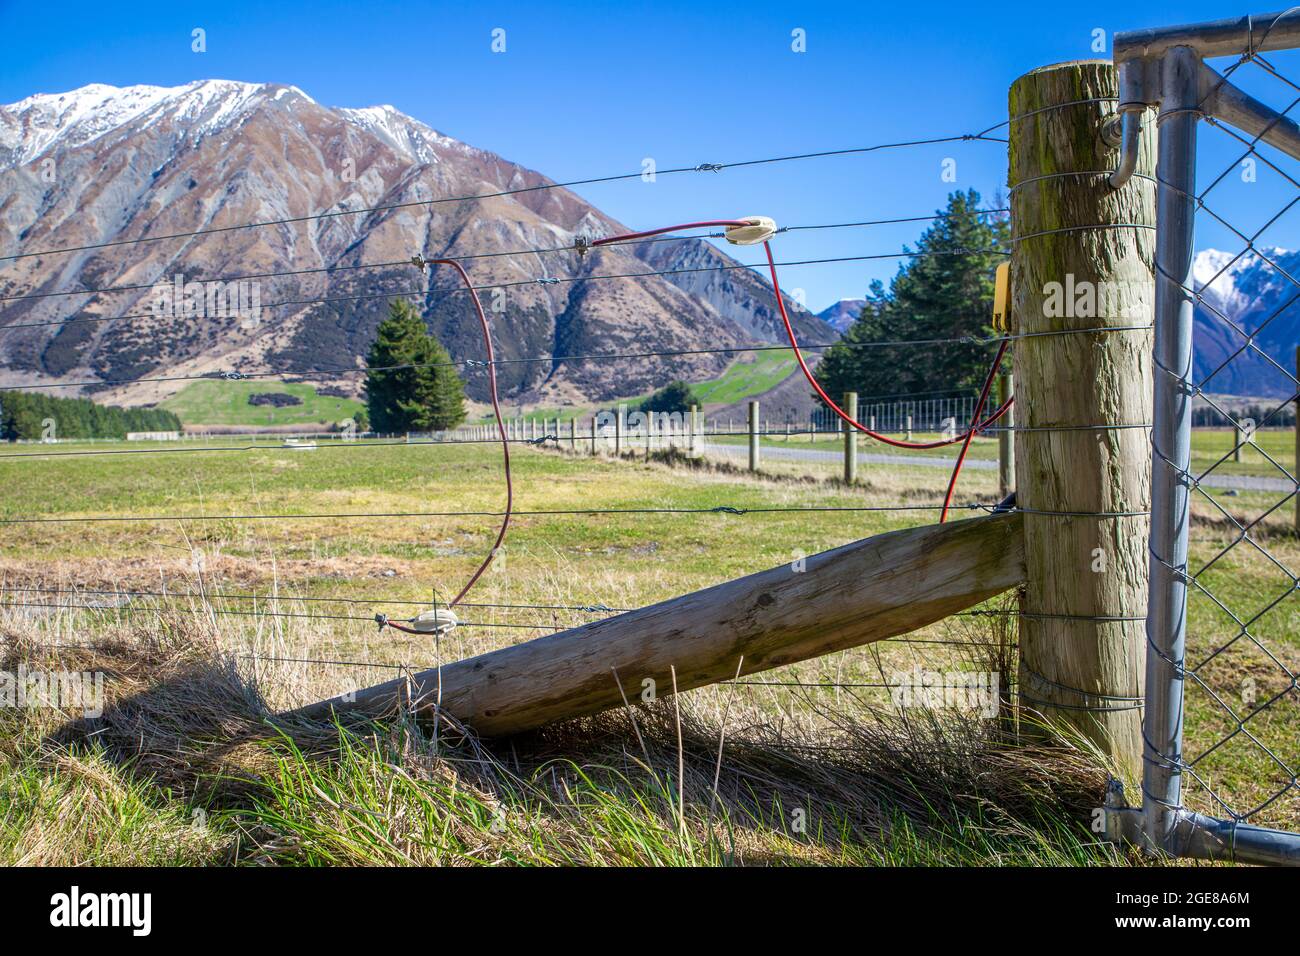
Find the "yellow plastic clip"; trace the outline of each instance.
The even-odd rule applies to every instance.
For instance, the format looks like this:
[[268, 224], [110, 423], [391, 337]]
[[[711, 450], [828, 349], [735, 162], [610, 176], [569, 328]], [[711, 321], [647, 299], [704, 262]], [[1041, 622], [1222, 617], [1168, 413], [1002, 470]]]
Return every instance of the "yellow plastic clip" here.
[[1010, 332], [1009, 318], [1010, 298], [1010, 286], [1009, 263], [1005, 262], [998, 265], [995, 272], [995, 283], [993, 307], [993, 325], [995, 330], [1001, 332]]

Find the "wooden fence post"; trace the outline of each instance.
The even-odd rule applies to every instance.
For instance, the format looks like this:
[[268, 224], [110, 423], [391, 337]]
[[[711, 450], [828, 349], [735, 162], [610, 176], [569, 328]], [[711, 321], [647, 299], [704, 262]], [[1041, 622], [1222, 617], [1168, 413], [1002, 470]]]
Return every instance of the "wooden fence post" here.
[[[847, 485], [856, 484], [857, 474], [857, 429], [847, 426], [844, 433], [844, 459], [843, 466], [844, 480]], [[847, 415], [856, 421], [858, 414], [858, 396], [855, 391], [845, 392], [844, 405]]]
[[1239, 421], [1234, 419], [1233, 424], [1233, 443], [1232, 460], [1238, 463], [1242, 461], [1242, 452], [1243, 430]]
[[1104, 118], [1115, 111], [1116, 73], [1109, 61], [1077, 61], [1041, 68], [1019, 78], [1010, 88], [1009, 167], [1012, 219], [1011, 312], [1018, 414], [1015, 443], [1017, 501], [1025, 516], [1026, 586], [1022, 602], [1018, 685], [1022, 733], [1039, 734], [1052, 724], [1068, 725], [1093, 740], [1130, 784], [1140, 779], [1150, 492], [1150, 449], [1146, 425], [1152, 421], [1152, 336], [1148, 329], [1154, 309], [1155, 124], [1146, 125], [1136, 177], [1119, 191], [1109, 187], [1107, 171], [1115, 168], [1119, 154], [1099, 137]]
[[758, 471], [760, 466], [760, 450], [759, 425], [760, 419], [759, 404], [758, 400], [751, 400], [748, 405], [749, 460], [748, 465], [750, 471]]
[[625, 424], [626, 418], [626, 406], [621, 404], [616, 407], [615, 423], [614, 448], [615, 458], [621, 457], [623, 449]]
[[[1014, 432], [1010, 430], [1014, 425], [1014, 404], [1004, 415], [998, 424], [1003, 430], [998, 433], [999, 483], [999, 493], [1001, 498], [1006, 498], [1015, 487], [1015, 475]], [[1013, 396], [1013, 374], [1008, 370], [1004, 370], [999, 378], [998, 407]]]

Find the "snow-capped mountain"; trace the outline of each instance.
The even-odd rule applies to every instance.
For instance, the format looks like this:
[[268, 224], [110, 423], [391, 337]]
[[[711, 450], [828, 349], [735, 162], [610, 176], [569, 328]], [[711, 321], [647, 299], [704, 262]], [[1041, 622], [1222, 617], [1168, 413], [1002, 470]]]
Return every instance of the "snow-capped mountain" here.
[[[1205, 302], [1195, 307], [1195, 374], [1208, 393], [1242, 396], [1283, 398], [1292, 395], [1296, 388], [1280, 368], [1295, 371], [1296, 347], [1300, 342], [1300, 287], [1287, 276], [1300, 280], [1300, 252], [1268, 247], [1257, 254], [1242, 255], [1211, 249], [1198, 253], [1193, 263], [1193, 279]], [[1236, 355], [1247, 343], [1246, 335], [1253, 335], [1260, 352], [1250, 347]]]
[[[1257, 398], [1286, 398], [1295, 392], [1294, 384], [1277, 366], [1293, 371], [1295, 367], [1295, 350], [1300, 341], [1300, 287], [1286, 276], [1300, 280], [1300, 253], [1270, 247], [1245, 256], [1213, 249], [1201, 251], [1194, 259], [1193, 279], [1205, 302], [1195, 308], [1195, 374], [1208, 393]], [[859, 315], [865, 300], [845, 298], [817, 315], [842, 333]], [[1246, 345], [1246, 335], [1255, 335], [1254, 341], [1267, 356]]]
[[[578, 235], [610, 235], [626, 229], [565, 188], [504, 192], [551, 184], [547, 177], [442, 134], [389, 106], [349, 109], [325, 107], [294, 86], [205, 80], [174, 88], [89, 86], [62, 94], [40, 94], [0, 108], [0, 297], [129, 286], [118, 291], [0, 300], [0, 384], [128, 380], [169, 375], [286, 370], [355, 389], [361, 378], [354, 374], [324, 380], [315, 370], [357, 366], [392, 295], [417, 292], [426, 282], [408, 260], [570, 246]], [[545, 283], [541, 279], [718, 267], [734, 261], [704, 241], [680, 241], [610, 247], [580, 258], [571, 251], [471, 259], [465, 264], [475, 284], [504, 289], [492, 319], [499, 358], [517, 359], [590, 352], [675, 350], [779, 340], [782, 330], [770, 286], [749, 270], [706, 271], [640, 279]], [[503, 366], [503, 386], [513, 395], [555, 400], [626, 395], [661, 384], [669, 377], [703, 378], [726, 365], [726, 356], [702, 355], [649, 360], [521, 363]], [[261, 321], [161, 317], [148, 312], [152, 285], [260, 275]], [[457, 358], [482, 358], [477, 321], [453, 274], [435, 268], [420, 299], [432, 328]], [[151, 401], [177, 386], [143, 384], [111, 389], [109, 400]], [[819, 320], [791, 303], [802, 336], [821, 339], [829, 333]], [[469, 375], [470, 394], [483, 397], [484, 376]], [[277, 222], [254, 230], [227, 228], [251, 222]]]

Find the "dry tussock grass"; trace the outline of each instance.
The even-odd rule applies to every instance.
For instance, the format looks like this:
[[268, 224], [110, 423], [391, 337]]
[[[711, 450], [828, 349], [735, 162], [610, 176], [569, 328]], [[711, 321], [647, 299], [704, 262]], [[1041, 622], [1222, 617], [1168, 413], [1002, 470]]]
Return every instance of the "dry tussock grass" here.
[[[125, 841], [59, 822], [78, 819], [102, 830], [143, 792], [155, 798], [130, 832], [129, 843], [189, 862], [470, 863], [474, 862], [699, 863], [932, 862], [936, 854], [1017, 854], [1064, 843], [1064, 859], [1090, 842], [1083, 824], [1104, 790], [1105, 774], [1095, 756], [1082, 747], [1014, 747], [995, 723], [966, 720], [936, 712], [891, 713], [850, 696], [847, 707], [808, 694], [777, 707], [724, 686], [643, 707], [568, 722], [507, 741], [482, 742], [445, 716], [436, 735], [404, 714], [344, 729], [321, 723], [278, 724], [273, 716], [283, 705], [337, 691], [338, 678], [291, 662], [249, 661], [230, 651], [224, 622], [185, 613], [162, 613], [150, 622], [100, 623], [87, 643], [84, 613], [67, 610], [36, 622], [8, 611], [2, 619], [3, 666], [104, 672], [107, 707], [98, 719], [47, 710], [11, 714], [0, 737], [0, 772], [23, 772], [56, 795], [33, 816], [37, 824], [7, 854], [24, 862], [84, 862], [77, 846], [99, 847], [89, 862], [133, 860]], [[263, 625], [267, 650], [296, 648], [293, 622]], [[223, 827], [196, 829], [186, 824], [195, 807], [222, 817]]]

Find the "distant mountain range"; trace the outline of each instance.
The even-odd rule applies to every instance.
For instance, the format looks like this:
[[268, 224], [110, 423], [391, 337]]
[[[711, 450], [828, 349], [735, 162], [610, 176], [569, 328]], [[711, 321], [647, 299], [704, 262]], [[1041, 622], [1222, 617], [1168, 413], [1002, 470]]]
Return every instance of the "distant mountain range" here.
[[[1195, 308], [1195, 374], [1207, 393], [1256, 398], [1284, 398], [1295, 394], [1295, 386], [1279, 366], [1293, 373], [1296, 368], [1296, 348], [1300, 343], [1300, 288], [1287, 275], [1300, 280], [1300, 253], [1273, 247], [1261, 250], [1262, 255], [1249, 254], [1235, 259], [1236, 254], [1215, 250], [1203, 250], [1194, 259], [1194, 279], [1198, 287], [1209, 282], [1202, 294], [1204, 302]], [[817, 315], [842, 334], [854, 322], [865, 302], [861, 299], [843, 299]], [[1247, 335], [1253, 335], [1258, 349], [1247, 347]]]
[[[0, 263], [0, 296], [131, 286], [122, 291], [0, 301], [0, 385], [122, 381], [171, 376], [282, 371], [355, 391], [360, 375], [318, 371], [359, 366], [392, 294], [416, 293], [428, 322], [457, 359], [483, 358], [477, 321], [451, 270], [432, 269], [428, 292], [410, 257], [485, 256], [464, 262], [475, 284], [504, 289], [493, 317], [498, 358], [523, 361], [501, 366], [503, 388], [516, 400], [562, 402], [636, 394], [676, 377], [704, 379], [726, 367], [727, 354], [575, 362], [561, 357], [585, 353], [684, 350], [784, 340], [771, 285], [705, 241], [662, 241], [606, 248], [581, 258], [570, 248], [578, 236], [600, 237], [628, 230], [568, 190], [536, 172], [446, 136], [388, 106], [355, 109], [327, 108], [293, 86], [209, 80], [174, 88], [90, 86], [0, 106], [0, 257], [70, 248]], [[161, 316], [151, 313], [152, 284], [252, 276], [260, 283], [261, 321]], [[138, 383], [109, 387], [101, 398], [134, 403], [161, 399], [184, 383]], [[799, 334], [812, 342], [834, 335], [822, 321], [788, 300]], [[676, 275], [574, 282], [571, 277], [675, 271]], [[471, 396], [485, 398], [485, 378], [480, 371], [467, 379]], [[227, 228], [258, 220], [280, 224], [254, 229]], [[549, 248], [565, 251], [502, 256], [509, 251]], [[200, 231], [205, 234], [143, 242], [130, 241]]]
[[[1286, 276], [1300, 280], [1300, 252], [1273, 248], [1260, 250], [1264, 257], [1276, 264], [1276, 268], [1254, 253], [1234, 260], [1235, 253], [1212, 250], [1201, 251], [1195, 258], [1193, 276], [1197, 285], [1210, 284], [1201, 292], [1206, 304], [1198, 304], [1195, 311], [1195, 374], [1207, 393], [1266, 398], [1286, 398], [1296, 393], [1294, 384], [1281, 369], [1296, 373], [1296, 348], [1300, 343], [1300, 288]], [[1253, 335], [1258, 349], [1247, 347], [1247, 335]], [[1215, 311], [1231, 320], [1231, 326]]]
[[816, 315], [837, 331], [841, 333], [845, 332], [858, 317], [865, 303], [865, 299], [842, 299]]
[[[410, 257], [465, 256], [474, 284], [504, 289], [493, 318], [499, 358], [515, 361], [500, 368], [505, 392], [516, 401], [557, 402], [599, 400], [646, 391], [675, 376], [697, 381], [719, 372], [730, 360], [725, 353], [591, 362], [563, 358], [582, 353], [675, 351], [785, 341], [772, 291], [762, 277], [702, 240], [663, 241], [607, 248], [581, 258], [569, 248], [579, 236], [598, 237], [627, 229], [574, 194], [518, 164], [452, 139], [388, 106], [353, 109], [323, 107], [294, 86], [209, 80], [174, 88], [90, 86], [0, 106], [0, 257], [56, 250], [0, 263], [0, 296], [123, 287], [121, 291], [23, 298], [0, 302], [0, 386], [95, 381], [100, 399], [134, 404], [159, 400], [184, 383], [136, 381], [159, 377], [278, 371], [356, 393], [360, 374], [328, 371], [359, 366], [392, 294], [414, 293], [433, 329], [459, 360], [482, 357], [477, 322], [452, 273], [434, 269], [425, 292]], [[1288, 379], [1273, 363], [1292, 370], [1300, 331], [1299, 289], [1259, 257], [1206, 250], [1195, 259], [1198, 284], [1226, 269], [1205, 291], [1206, 304], [1227, 314], [1269, 357], [1248, 349], [1217, 370], [1246, 340], [1205, 306], [1196, 309], [1196, 371], [1210, 393], [1278, 399], [1293, 393]], [[261, 322], [152, 315], [153, 285], [259, 275]], [[824, 342], [853, 323], [864, 300], [844, 299], [815, 316], [787, 300], [801, 338]], [[1261, 253], [1300, 279], [1300, 253], [1272, 248]], [[573, 277], [676, 271], [660, 276], [569, 281]], [[469, 373], [470, 395], [485, 398], [483, 374]], [[256, 229], [228, 228], [257, 220], [280, 224]], [[132, 241], [197, 231], [204, 234], [142, 242]], [[501, 255], [534, 248], [565, 251]]]

